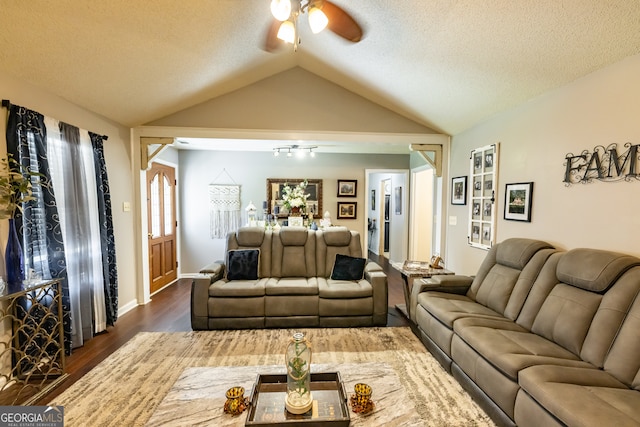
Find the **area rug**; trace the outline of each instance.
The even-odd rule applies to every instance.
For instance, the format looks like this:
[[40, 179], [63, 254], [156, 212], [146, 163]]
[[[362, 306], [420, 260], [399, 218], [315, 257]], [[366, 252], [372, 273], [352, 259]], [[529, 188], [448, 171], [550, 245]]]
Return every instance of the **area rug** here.
[[[285, 347], [294, 330], [275, 330], [204, 331], [171, 333], [151, 332], [139, 333], [123, 346], [48, 404], [64, 406], [65, 426], [143, 426], [185, 368], [215, 366], [247, 366], [283, 364]], [[425, 426], [494, 426], [491, 420], [472, 400], [455, 380], [434, 359], [408, 327], [387, 327], [383, 328], [340, 328], [303, 330], [313, 347], [313, 362], [318, 364], [373, 362], [384, 362], [394, 369]]]

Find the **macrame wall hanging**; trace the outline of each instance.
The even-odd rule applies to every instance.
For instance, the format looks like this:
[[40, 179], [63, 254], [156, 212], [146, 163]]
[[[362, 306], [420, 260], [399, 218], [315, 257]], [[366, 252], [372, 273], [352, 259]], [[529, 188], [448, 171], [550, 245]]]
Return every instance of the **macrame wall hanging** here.
[[[241, 224], [241, 216], [240, 185], [237, 185], [233, 179], [224, 168], [223, 170], [209, 186], [210, 202], [210, 233], [212, 239], [226, 238], [227, 234], [238, 229]], [[216, 182], [221, 174], [226, 174], [234, 184], [217, 184]]]

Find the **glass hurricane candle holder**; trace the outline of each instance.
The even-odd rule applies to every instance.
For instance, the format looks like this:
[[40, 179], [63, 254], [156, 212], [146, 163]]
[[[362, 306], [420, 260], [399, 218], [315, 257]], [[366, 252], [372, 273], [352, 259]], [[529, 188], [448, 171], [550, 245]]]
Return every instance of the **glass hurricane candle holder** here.
[[303, 333], [298, 332], [293, 335], [286, 349], [285, 356], [287, 371], [287, 392], [285, 400], [285, 406], [287, 411], [293, 414], [303, 414], [307, 412], [311, 409], [313, 402], [310, 385], [311, 348]]

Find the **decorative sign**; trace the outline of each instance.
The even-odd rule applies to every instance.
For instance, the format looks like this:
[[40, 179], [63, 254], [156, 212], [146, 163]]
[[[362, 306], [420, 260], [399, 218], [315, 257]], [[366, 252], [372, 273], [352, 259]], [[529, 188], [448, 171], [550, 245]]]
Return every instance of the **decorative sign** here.
[[595, 147], [592, 152], [585, 150], [577, 156], [572, 153], [566, 154], [564, 181], [567, 186], [577, 183], [589, 183], [596, 179], [600, 181], [608, 182], [640, 180], [639, 169], [639, 164], [640, 144], [634, 145], [627, 143], [624, 144], [625, 150], [623, 153], [618, 153], [618, 144], [614, 143], [606, 147], [600, 145]]

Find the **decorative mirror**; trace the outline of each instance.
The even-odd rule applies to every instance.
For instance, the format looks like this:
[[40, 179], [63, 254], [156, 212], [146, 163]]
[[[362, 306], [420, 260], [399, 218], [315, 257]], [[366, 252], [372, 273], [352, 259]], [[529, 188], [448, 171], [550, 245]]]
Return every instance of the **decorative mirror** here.
[[[267, 213], [274, 215], [280, 218], [285, 218], [289, 216], [289, 213], [283, 205], [281, 196], [283, 187], [287, 184], [292, 187], [304, 181], [304, 179], [291, 178], [283, 179], [279, 179], [267, 178]], [[318, 219], [322, 218], [323, 213], [322, 194], [322, 179], [307, 179], [308, 185], [305, 192], [310, 195], [307, 200], [306, 212], [311, 216]]]

